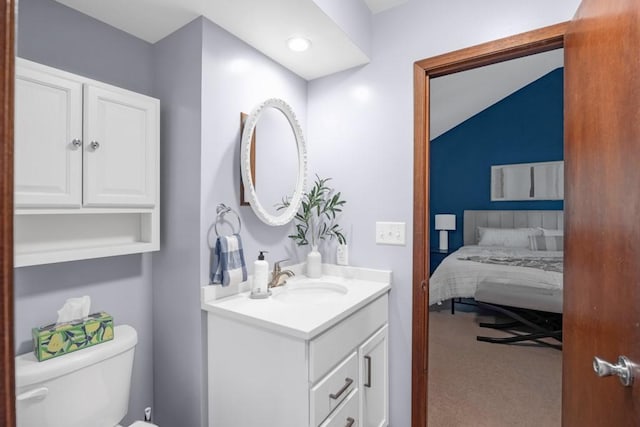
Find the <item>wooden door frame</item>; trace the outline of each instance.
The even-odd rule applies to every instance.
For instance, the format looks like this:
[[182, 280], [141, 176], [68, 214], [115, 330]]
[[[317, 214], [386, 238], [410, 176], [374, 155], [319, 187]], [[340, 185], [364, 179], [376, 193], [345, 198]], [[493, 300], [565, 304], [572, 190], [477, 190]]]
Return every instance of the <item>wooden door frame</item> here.
[[0, 8], [0, 16], [4, 25], [0, 33], [2, 77], [0, 81], [0, 97], [2, 101], [2, 111], [0, 129], [0, 169], [2, 176], [0, 180], [0, 237], [1, 241], [0, 256], [0, 375], [1, 380], [0, 393], [0, 425], [11, 427], [15, 425], [15, 395], [13, 331], [13, 194], [13, 125], [14, 103], [14, 62], [15, 58], [14, 43], [15, 18], [14, 14], [15, 4], [14, 0], [5, 0]]
[[413, 305], [412, 350], [412, 427], [423, 427], [427, 426], [428, 360], [428, 315], [429, 243], [429, 123], [430, 119], [429, 104], [429, 80], [433, 78], [564, 47], [564, 36], [569, 23], [564, 22], [558, 24], [418, 61], [414, 63], [414, 198], [413, 225]]

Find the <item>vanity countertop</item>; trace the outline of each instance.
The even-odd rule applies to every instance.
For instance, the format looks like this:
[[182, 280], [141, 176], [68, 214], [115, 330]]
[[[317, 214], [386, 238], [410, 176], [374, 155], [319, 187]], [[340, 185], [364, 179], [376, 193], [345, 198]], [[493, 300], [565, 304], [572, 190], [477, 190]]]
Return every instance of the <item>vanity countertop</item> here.
[[[201, 296], [201, 308], [209, 313], [230, 318], [256, 326], [305, 340], [310, 340], [390, 290], [391, 286], [391, 271], [385, 271], [323, 264], [323, 276], [318, 279], [309, 279], [301, 274], [302, 267], [293, 267], [296, 276], [288, 280], [286, 285], [272, 289], [272, 296], [264, 299], [249, 299], [248, 282], [240, 286], [238, 293], [215, 300], [215, 288], [220, 286], [203, 286]], [[332, 298], [315, 297], [300, 301], [287, 299], [285, 293], [297, 289], [301, 289], [308, 284], [312, 285], [321, 283], [335, 287], [347, 292]]]

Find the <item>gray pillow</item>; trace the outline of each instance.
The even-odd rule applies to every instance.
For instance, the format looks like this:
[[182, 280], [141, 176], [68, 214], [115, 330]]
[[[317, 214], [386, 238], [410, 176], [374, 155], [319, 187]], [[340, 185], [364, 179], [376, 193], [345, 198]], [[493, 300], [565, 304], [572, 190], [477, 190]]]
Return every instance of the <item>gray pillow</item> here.
[[529, 249], [536, 251], [563, 251], [563, 236], [529, 236]]

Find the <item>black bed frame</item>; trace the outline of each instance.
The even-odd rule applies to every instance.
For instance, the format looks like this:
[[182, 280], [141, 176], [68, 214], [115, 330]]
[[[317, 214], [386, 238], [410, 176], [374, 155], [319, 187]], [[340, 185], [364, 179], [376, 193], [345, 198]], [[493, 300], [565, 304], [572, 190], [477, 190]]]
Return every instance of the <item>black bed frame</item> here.
[[[534, 310], [516, 307], [510, 307], [475, 300], [479, 307], [498, 312], [507, 316], [514, 320], [506, 323], [479, 323], [480, 327], [503, 330], [510, 332], [513, 336], [509, 337], [499, 338], [481, 336], [477, 336], [477, 340], [490, 343], [507, 344], [519, 343], [527, 341], [532, 341], [558, 350], [562, 350], [562, 314]], [[560, 344], [551, 343], [547, 341], [543, 341], [544, 338], [550, 338], [559, 342]]]

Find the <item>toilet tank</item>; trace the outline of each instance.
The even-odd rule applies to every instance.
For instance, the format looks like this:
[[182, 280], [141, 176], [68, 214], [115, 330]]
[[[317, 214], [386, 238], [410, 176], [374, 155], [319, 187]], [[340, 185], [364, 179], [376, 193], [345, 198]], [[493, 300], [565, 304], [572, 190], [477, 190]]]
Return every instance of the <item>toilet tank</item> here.
[[114, 328], [114, 340], [39, 363], [32, 352], [15, 357], [16, 405], [17, 427], [114, 427], [124, 418], [128, 410], [129, 396], [135, 346], [137, 342], [137, 333], [133, 327], [126, 325], [119, 325]]

